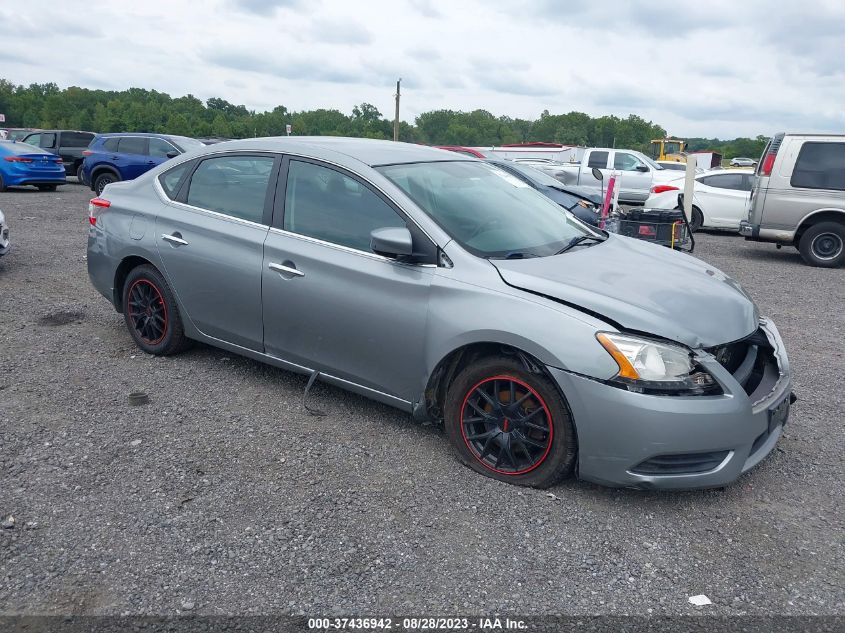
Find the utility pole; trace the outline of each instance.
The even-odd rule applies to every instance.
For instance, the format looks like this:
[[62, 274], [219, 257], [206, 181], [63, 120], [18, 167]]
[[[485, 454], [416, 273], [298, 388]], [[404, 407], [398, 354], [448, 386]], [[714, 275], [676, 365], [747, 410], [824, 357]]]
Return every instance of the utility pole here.
[[393, 138], [394, 142], [398, 142], [399, 138], [399, 120], [400, 96], [400, 90], [401, 78], [399, 78], [396, 84], [395, 104], [395, 108], [394, 129]]

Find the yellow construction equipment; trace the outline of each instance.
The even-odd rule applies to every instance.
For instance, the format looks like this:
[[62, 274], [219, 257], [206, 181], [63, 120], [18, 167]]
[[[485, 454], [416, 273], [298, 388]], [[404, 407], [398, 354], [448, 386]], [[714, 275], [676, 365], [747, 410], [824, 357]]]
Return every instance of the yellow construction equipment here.
[[652, 160], [661, 160], [677, 162], [686, 162], [686, 158], [684, 152], [686, 148], [686, 142], [681, 139], [669, 138], [650, 140], [651, 151], [650, 153]]

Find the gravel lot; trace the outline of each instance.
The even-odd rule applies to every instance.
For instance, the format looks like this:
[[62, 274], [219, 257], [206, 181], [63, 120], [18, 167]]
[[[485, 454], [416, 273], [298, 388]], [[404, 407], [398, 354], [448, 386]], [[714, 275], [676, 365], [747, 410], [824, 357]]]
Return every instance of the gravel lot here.
[[[572, 480], [548, 491], [521, 489], [486, 479], [459, 465], [439, 430], [414, 424], [403, 413], [324, 385], [315, 386], [313, 403], [329, 413], [325, 418], [310, 417], [299, 404], [306, 378], [202, 346], [174, 358], [153, 358], [136, 351], [120, 317], [88, 283], [85, 260], [88, 189], [70, 183], [55, 193], [19, 190], [0, 194], [0, 204], [12, 229], [13, 251], [0, 262], [0, 520], [13, 515], [14, 527], [0, 528], [0, 613], [169, 614], [184, 612], [215, 614], [590, 614], [844, 614], [845, 608], [843, 433], [845, 345], [845, 271], [804, 267], [795, 249], [748, 243], [731, 234], [702, 234], [696, 254], [739, 279], [778, 325], [790, 351], [799, 399], [783, 441], [767, 461], [726, 490], [675, 493], [611, 490]], [[138, 388], [151, 393], [149, 406], [128, 407], [127, 393]], [[689, 596], [707, 594], [712, 606], [693, 607]]]

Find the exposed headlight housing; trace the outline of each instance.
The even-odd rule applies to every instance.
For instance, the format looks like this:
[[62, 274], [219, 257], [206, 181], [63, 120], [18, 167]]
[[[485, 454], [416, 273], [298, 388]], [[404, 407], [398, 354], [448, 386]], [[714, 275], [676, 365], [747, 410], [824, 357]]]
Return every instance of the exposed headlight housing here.
[[614, 359], [619, 367], [619, 372], [610, 382], [634, 392], [658, 395], [710, 395], [722, 392], [720, 386], [707, 371], [697, 365], [690, 350], [682, 346], [625, 334], [600, 332], [596, 336], [597, 340]]

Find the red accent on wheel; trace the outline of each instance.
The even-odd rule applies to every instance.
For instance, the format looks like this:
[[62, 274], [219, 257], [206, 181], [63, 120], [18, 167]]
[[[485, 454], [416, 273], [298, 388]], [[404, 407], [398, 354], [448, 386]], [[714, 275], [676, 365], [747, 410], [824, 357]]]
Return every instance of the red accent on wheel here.
[[[135, 281], [127, 291], [127, 310], [131, 321], [140, 338], [148, 345], [158, 345], [165, 337], [168, 330], [168, 320], [167, 305], [161, 292], [153, 282], [143, 278]], [[159, 326], [149, 321], [160, 311], [162, 315], [162, 324]], [[152, 338], [144, 332], [158, 334], [157, 338]], [[139, 313], [136, 308], [143, 306], [144, 314]], [[133, 311], [133, 300], [135, 304]]]
[[[544, 463], [551, 449], [554, 433], [552, 416], [548, 407], [543, 399], [537, 391], [525, 382], [512, 376], [504, 375], [499, 375], [483, 379], [467, 391], [461, 405], [459, 422], [461, 434], [468, 449], [475, 459], [487, 469], [502, 475], [513, 476], [525, 474], [532, 471]], [[539, 403], [539, 407], [543, 412], [548, 425], [545, 448], [539, 458], [535, 459], [527, 468], [511, 471], [503, 470], [488, 463], [481, 457], [481, 453], [472, 444], [467, 436], [465, 418], [468, 403], [473, 395], [480, 387], [492, 381], [506, 381], [515, 383], [525, 389]], [[514, 419], [509, 415], [503, 417], [503, 425], [502, 432], [508, 432], [511, 425], [515, 427], [519, 426], [519, 421]], [[485, 424], [491, 422], [485, 420]], [[511, 402], [507, 404], [515, 404]]]

